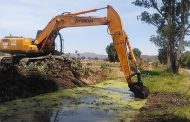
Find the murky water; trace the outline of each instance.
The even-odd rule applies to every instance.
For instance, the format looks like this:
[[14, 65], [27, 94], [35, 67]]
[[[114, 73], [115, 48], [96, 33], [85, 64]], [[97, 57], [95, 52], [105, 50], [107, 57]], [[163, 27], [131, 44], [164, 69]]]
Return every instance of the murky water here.
[[97, 103], [101, 103], [102, 100], [97, 98], [98, 97], [83, 97], [85, 98], [81, 98], [80, 100], [82, 103], [91, 104]]
[[[3, 118], [0, 122], [93, 122], [110, 121], [114, 121], [117, 117], [118, 112], [117, 112], [113, 110], [106, 110], [100, 107], [96, 107], [97, 104], [102, 104], [102, 102], [104, 102], [106, 98], [99, 97], [95, 96], [84, 96], [79, 100], [80, 102], [80, 104], [75, 104], [69, 105], [69, 100], [66, 99], [62, 102], [67, 101], [66, 104], [66, 106], [63, 102], [64, 105], [57, 108], [50, 110], [52, 111], [40, 112], [34, 112], [22, 114], [17, 113], [17, 112], [13, 115], [6, 117], [8, 118]], [[133, 98], [133, 94], [126, 88], [119, 88], [110, 87], [106, 88], [99, 89], [98, 88], [99, 92], [103, 92], [109, 94], [115, 93], [119, 95], [123, 100], [128, 100]], [[112, 105], [117, 103], [115, 103], [113, 103], [106, 106], [114, 106]]]
[[103, 110], [91, 108], [90, 107], [82, 106], [84, 107], [79, 107], [75, 108], [72, 110], [70, 110], [70, 108], [67, 110], [61, 109], [63, 110], [58, 110], [54, 111], [53, 115], [50, 119], [50, 122], [94, 122], [107, 121], [111, 121], [114, 117], [115, 113], [113, 112], [107, 112]]
[[113, 111], [106, 111], [99, 109], [93, 108], [86, 106], [77, 106], [73, 107], [65, 107], [60, 109], [56, 109], [52, 111], [47, 112], [43, 112], [37, 113], [39, 112], [33, 113], [19, 115], [21, 114], [19, 114], [6, 118], [2, 119], [1, 122], [94, 122], [109, 121], [113, 120], [115, 116], [115, 112]]
[[126, 99], [126, 100], [135, 98], [134, 97], [134, 93], [130, 91], [129, 92], [129, 88], [119, 88], [110, 87], [106, 88], [103, 90], [111, 93], [113, 92], [114, 93], [118, 93], [121, 97], [121, 99]]

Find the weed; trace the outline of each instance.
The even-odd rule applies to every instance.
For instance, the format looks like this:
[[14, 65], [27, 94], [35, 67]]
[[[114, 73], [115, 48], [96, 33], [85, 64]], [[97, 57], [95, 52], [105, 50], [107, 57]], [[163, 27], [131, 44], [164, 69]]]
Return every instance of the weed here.
[[84, 72], [83, 70], [84, 74], [83, 72], [84, 77], [88, 78], [89, 77], [91, 73], [90, 68], [86, 67], [83, 68]]
[[73, 74], [76, 78], [79, 78], [81, 76], [82, 68], [82, 64], [80, 59], [78, 58], [74, 58], [73, 56], [71, 66], [71, 70]]
[[109, 69], [109, 65], [105, 63], [102, 63], [100, 67], [102, 70], [108, 70]]

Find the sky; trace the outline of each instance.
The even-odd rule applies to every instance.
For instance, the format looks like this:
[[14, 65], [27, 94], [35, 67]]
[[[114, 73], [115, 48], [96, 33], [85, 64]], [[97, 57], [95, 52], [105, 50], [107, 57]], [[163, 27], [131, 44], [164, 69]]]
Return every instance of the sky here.
[[[1, 14], [0, 21], [0, 38], [10, 35], [16, 36], [20, 36], [32, 38], [36, 37], [37, 30], [42, 30], [54, 16], [62, 14], [64, 12], [78, 12], [82, 10], [88, 10], [88, 9], [105, 7], [110, 4], [119, 14], [123, 22], [125, 30], [130, 40], [132, 47], [139, 48], [143, 55], [157, 55], [157, 48], [149, 40], [151, 35], [156, 34], [154, 26], [147, 24], [137, 20], [138, 15], [146, 9], [134, 6], [135, 5], [131, 4], [133, 0], [0, 0], [0, 16]], [[64, 40], [64, 53], [73, 53], [77, 50], [80, 53], [87, 52], [91, 52], [99, 54], [106, 54], [105, 47], [112, 42], [111, 36], [107, 34], [107, 26], [93, 26], [89, 27], [85, 27], [65, 28], [60, 31], [63, 36]], [[93, 16], [104, 17], [107, 15], [105, 10], [90, 14], [85, 15], [88, 16]]]

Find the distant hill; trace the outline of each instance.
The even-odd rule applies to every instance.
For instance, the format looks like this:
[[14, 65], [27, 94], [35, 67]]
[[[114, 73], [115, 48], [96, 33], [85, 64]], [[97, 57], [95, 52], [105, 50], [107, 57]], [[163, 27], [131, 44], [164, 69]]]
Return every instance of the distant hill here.
[[[82, 57], [89, 58], [95, 58], [102, 59], [106, 59], [109, 57], [106, 55], [99, 54], [88, 52], [83, 52], [85, 53], [80, 53], [78, 54]], [[71, 56], [77, 57], [77, 55], [75, 54], [71, 54]]]
[[[89, 52], [85, 52], [83, 53], [79, 53], [81, 57], [85, 57], [86, 59], [89, 58], [96, 58], [97, 57], [99, 59], [106, 59], [109, 57], [106, 55], [98, 54]], [[153, 61], [157, 61], [158, 59], [156, 55], [141, 55], [141, 57], [144, 61], [148, 61], [152, 62]], [[77, 55], [75, 54], [69, 54], [72, 56], [77, 57]]]

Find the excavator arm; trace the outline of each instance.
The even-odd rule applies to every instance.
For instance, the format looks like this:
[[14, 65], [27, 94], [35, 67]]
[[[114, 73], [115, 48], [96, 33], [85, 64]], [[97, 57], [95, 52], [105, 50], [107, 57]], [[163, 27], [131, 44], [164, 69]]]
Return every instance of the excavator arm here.
[[[70, 27], [75, 27], [92, 26], [103, 25], [107, 25], [113, 40], [114, 45], [118, 55], [120, 61], [121, 67], [123, 71], [131, 91], [134, 92], [135, 96], [137, 97], [144, 98], [148, 96], [148, 90], [142, 83], [140, 73], [137, 66], [135, 57], [129, 41], [127, 35], [124, 30], [121, 19], [117, 12], [110, 6], [106, 6], [108, 7], [97, 9], [93, 9], [85, 11], [74, 13], [68, 13], [57, 16], [53, 18], [45, 28], [37, 37], [34, 43], [38, 46], [39, 50], [45, 53], [47, 51], [51, 51], [50, 47], [51, 48], [54, 42], [55, 37], [51, 40], [52, 37], [58, 33], [60, 29]], [[88, 13], [95, 12], [102, 9], [104, 9], [107, 8], [107, 17], [95, 17], [87, 16], [89, 17], [83, 16], [79, 16]], [[128, 49], [131, 54], [132, 60], [134, 64], [136, 67], [136, 71], [133, 75], [130, 68], [130, 67], [128, 55]], [[132, 78], [134, 76], [137, 75], [138, 82], [133, 83]]]
[[[93, 17], [89, 16], [87, 17], [83, 16], [79, 16], [88, 13], [95, 12], [102, 9], [106, 8], [94, 9], [80, 12], [76, 13], [68, 13], [57, 16], [52, 19], [42, 32], [38, 36], [35, 41], [35, 45], [37, 45], [41, 52], [42, 51], [51, 51], [49, 50], [51, 49], [47, 50], [47, 46], [51, 48], [54, 41], [51, 40], [51, 37], [56, 34], [60, 29], [70, 27], [75, 27], [92, 26], [103, 25], [107, 25], [113, 40], [114, 45], [118, 55], [120, 61], [121, 67], [123, 71], [131, 91], [133, 91], [136, 97], [144, 98], [148, 96], [148, 89], [142, 84], [141, 80], [140, 71], [139, 71], [136, 63], [136, 59], [135, 57], [126, 33], [125, 32], [120, 17], [116, 11], [110, 6], [107, 6], [107, 17]], [[131, 54], [132, 60], [133, 62], [136, 67], [136, 71], [133, 75], [130, 68], [130, 66], [128, 56], [128, 49]], [[134, 76], [137, 75], [138, 82], [133, 83], [132, 78]]]
[[[129, 87], [131, 91], [135, 94], [136, 97], [140, 98], [144, 98], [148, 96], [149, 92], [148, 88], [145, 86], [143, 84], [141, 80], [141, 74], [137, 66], [137, 64], [135, 56], [129, 41], [126, 33], [124, 30], [121, 19], [117, 12], [110, 6], [108, 6], [108, 13], [107, 17], [108, 21], [108, 27], [111, 33], [109, 34], [112, 36], [115, 48], [117, 52], [120, 62], [120, 63]], [[132, 60], [136, 68], [135, 72], [136, 73], [132, 74], [130, 67], [128, 55], [128, 49], [131, 55], [132, 59]], [[133, 75], [134, 76], [136, 75], [138, 80], [137, 82], [133, 82], [132, 79]]]

